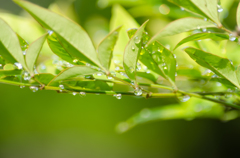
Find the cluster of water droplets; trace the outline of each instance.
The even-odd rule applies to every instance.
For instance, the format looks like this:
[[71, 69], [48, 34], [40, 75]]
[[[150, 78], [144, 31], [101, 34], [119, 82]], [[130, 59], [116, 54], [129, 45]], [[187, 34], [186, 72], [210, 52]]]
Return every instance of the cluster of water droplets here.
[[[29, 89], [33, 92], [37, 92], [39, 89], [39, 87], [35, 86], [30, 86]], [[21, 87], [20, 86], [20, 88], [21, 88]]]
[[223, 11], [223, 9], [221, 5], [217, 5], [217, 10], [219, 13]]
[[113, 95], [115, 98], [120, 100], [121, 98], [122, 100], [122, 94], [118, 93], [120, 94], [115, 94]]
[[18, 68], [16, 69], [20, 69], [19, 70], [23, 69], [23, 68], [22, 64], [21, 64], [17, 62], [13, 64]]
[[29, 81], [31, 78], [30, 72], [29, 74], [27, 71], [24, 71], [22, 74], [22, 76], [25, 81]]

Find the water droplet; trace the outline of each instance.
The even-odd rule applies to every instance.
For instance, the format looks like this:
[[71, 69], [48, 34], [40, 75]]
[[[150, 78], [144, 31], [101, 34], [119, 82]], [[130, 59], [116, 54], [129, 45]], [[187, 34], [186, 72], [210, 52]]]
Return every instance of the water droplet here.
[[18, 69], [23, 69], [23, 68], [22, 64], [15, 62], [17, 63], [14, 63], [15, 67], [16, 65]]
[[74, 97], [75, 96], [77, 95], [77, 92], [74, 92], [72, 93]]
[[182, 11], [186, 10], [182, 7], [180, 7], [181, 11]]
[[117, 131], [120, 133], [126, 132], [129, 128], [129, 124], [126, 122], [122, 122], [118, 124], [117, 127]]
[[163, 66], [164, 70], [168, 70], [167, 69], [166, 65], [164, 68]]
[[209, 19], [205, 18], [204, 17], [204, 21], [207, 21]]
[[137, 96], [141, 96], [142, 94], [142, 90], [141, 89], [137, 87], [136, 89], [135, 87], [134, 94]]
[[116, 73], [113, 71], [111, 72], [110, 72], [112, 76], [116, 77]]
[[134, 68], [133, 67], [129, 67], [130, 74], [131, 73], [135, 72], [134, 71]]
[[52, 30], [48, 30], [48, 34], [51, 36], [53, 33], [53, 31]]
[[180, 98], [181, 103], [182, 102], [185, 102], [189, 100], [190, 98], [190, 96], [188, 95], [186, 95]]
[[141, 41], [141, 40], [137, 35], [134, 39], [135, 44], [139, 44]]
[[27, 52], [26, 51], [22, 51], [23, 55], [26, 55]]
[[39, 90], [39, 88], [35, 86], [31, 86], [29, 87], [32, 92], [35, 92]]
[[78, 62], [78, 59], [74, 59], [73, 62], [76, 63]]
[[176, 60], [176, 55], [174, 54], [173, 55], [173, 56]]
[[142, 64], [138, 63], [137, 64], [136, 70], [139, 71], [141, 70], [141, 65]]
[[217, 5], [218, 10], [217, 8], [217, 10], [219, 13], [223, 11], [223, 9], [221, 5]]
[[108, 77], [109, 80], [113, 79], [113, 77], [109, 76]]
[[175, 72], [175, 78], [177, 76], [177, 72]]
[[102, 72], [98, 72], [97, 75], [98, 76], [102, 76], [103, 75]]
[[206, 28], [202, 28], [202, 32], [206, 32], [208, 30]]
[[135, 51], [135, 46], [133, 46], [131, 47], [132, 51]]
[[23, 79], [26, 81], [30, 80], [31, 78], [30, 74], [26, 71], [24, 71], [23, 75]]
[[121, 99], [122, 97], [122, 95], [120, 94], [116, 94], [113, 96], [117, 98], [115, 99]]
[[59, 88], [63, 90], [64, 89], [64, 85], [59, 85]]
[[148, 74], [152, 72], [149, 70], [146, 71], [147, 75]]
[[85, 97], [86, 95], [86, 93], [85, 92], [81, 92], [78, 94], [82, 97]]
[[0, 67], [2, 67], [2, 64], [0, 64]]
[[231, 34], [229, 34], [229, 40], [231, 41], [235, 41], [236, 39], [236, 37]]
[[142, 109], [140, 113], [140, 116], [143, 118], [147, 118], [151, 115], [151, 111], [149, 109], [145, 108], [146, 109]]
[[201, 27], [199, 26], [197, 26], [197, 29], [201, 29]]
[[118, 71], [120, 70], [120, 67], [116, 67], [115, 70]]
[[20, 87], [21, 89], [26, 87], [22, 85]]

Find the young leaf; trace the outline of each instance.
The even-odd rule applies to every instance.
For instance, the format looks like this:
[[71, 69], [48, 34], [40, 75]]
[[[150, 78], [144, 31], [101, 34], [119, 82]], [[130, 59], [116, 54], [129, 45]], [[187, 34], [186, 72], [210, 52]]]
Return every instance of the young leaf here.
[[21, 37], [21, 36], [16, 33], [18, 37], [19, 41], [22, 51], [25, 51], [28, 47], [29, 46], [28, 42]]
[[[17, 35], [15, 33], [10, 27], [7, 23], [0, 18], [0, 55], [2, 55], [3, 58], [10, 62], [14, 64], [15, 63], [19, 63], [21, 64], [23, 68], [27, 70], [27, 66], [26, 66], [22, 51], [20, 45]], [[19, 67], [21, 67], [20, 65]]]
[[43, 84], [46, 85], [55, 77], [53, 74], [47, 73], [42, 73], [34, 75], [34, 79]]
[[112, 58], [113, 50], [118, 38], [119, 31], [121, 27], [119, 27], [113, 31], [107, 36], [105, 37], [99, 45], [97, 49], [97, 50], [101, 64], [103, 64], [101, 65], [107, 69], [105, 70], [109, 70], [111, 63]]
[[23, 70], [0, 70], [0, 78], [7, 76], [10, 76], [21, 75], [22, 71]]
[[60, 41], [64, 44], [65, 48], [70, 48], [70, 50], [75, 50], [73, 51], [67, 51], [70, 53], [81, 60], [84, 58], [84, 60], [88, 60], [85, 62], [89, 62], [98, 66], [101, 67], [101, 65], [98, 59], [97, 54], [91, 40], [85, 30], [80, 26], [69, 19], [40, 7], [29, 2], [23, 1], [19, 1], [15, 0], [14, 2], [16, 3], [24, 9], [29, 13], [44, 27], [49, 30], [51, 30], [56, 33]]
[[132, 81], [136, 79], [136, 68], [139, 55], [142, 49], [142, 44], [141, 44], [143, 32], [146, 25], [148, 21], [146, 21], [138, 30], [130, 40], [127, 45], [125, 49], [123, 61], [123, 65], [126, 73]]
[[215, 73], [215, 74], [228, 80], [237, 87], [240, 88], [237, 78], [236, 74], [235, 69], [230, 60], [225, 58], [222, 58], [218, 56], [203, 51], [198, 49], [189, 47], [190, 48], [186, 48], [185, 51], [188, 55], [200, 65], [209, 69]]
[[192, 12], [200, 15], [209, 19], [210, 19], [215, 22], [219, 25], [221, 24], [218, 17], [217, 6], [217, 0], [170, 0], [170, 2], [174, 3]]
[[139, 24], [136, 21], [122, 6], [118, 5], [114, 5], [112, 8], [112, 16], [110, 22], [110, 30], [113, 30], [120, 26], [122, 26], [122, 28], [119, 32], [119, 36], [115, 47], [114, 48], [114, 56], [118, 58], [118, 60], [122, 61], [123, 58], [122, 55], [127, 44], [129, 40], [127, 35], [126, 30], [130, 28], [139, 28]]
[[74, 61], [74, 57], [71, 56], [62, 46], [57, 37], [55, 33], [54, 33], [50, 36], [48, 36], [47, 41], [49, 46], [53, 53], [60, 57], [62, 59], [72, 64], [77, 64]]
[[209, 27], [215, 27], [215, 25], [210, 22], [204, 21], [203, 19], [188, 17], [190, 18], [184, 18], [177, 20], [174, 21], [169, 24], [154, 36], [151, 39], [148, 43], [151, 43], [156, 40], [162, 37], [169, 36], [177, 34], [184, 32], [185, 32], [197, 29]]
[[239, 29], [240, 27], [240, 2], [238, 5], [236, 19], [237, 17], [236, 21], [237, 19], [237, 25]]
[[228, 34], [218, 33], [196, 33], [198, 34], [194, 34], [187, 37], [182, 40], [175, 46], [174, 50], [183, 44], [188, 42], [191, 41], [202, 40], [207, 39], [211, 39], [216, 41], [221, 40], [227, 40], [229, 39], [229, 35]]
[[27, 65], [31, 75], [33, 75], [34, 70], [34, 66], [36, 62], [40, 52], [45, 41], [48, 35], [49, 34], [44, 34], [44, 35], [31, 44], [30, 45], [27, 50], [27, 53], [25, 58], [26, 62]]
[[49, 84], [53, 83], [51, 82], [56, 82], [61, 81], [66, 79], [75, 77], [81, 75], [90, 75], [95, 73], [99, 71], [86, 66], [73, 66], [75, 67], [71, 67], [64, 70], [53, 79]]

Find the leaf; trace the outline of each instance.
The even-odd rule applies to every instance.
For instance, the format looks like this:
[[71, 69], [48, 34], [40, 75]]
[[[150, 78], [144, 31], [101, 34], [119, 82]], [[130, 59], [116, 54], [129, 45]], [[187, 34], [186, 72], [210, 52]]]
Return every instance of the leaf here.
[[[176, 86], [174, 82], [175, 80], [176, 65], [176, 61], [171, 51], [167, 49], [159, 43], [157, 42], [153, 42], [153, 43], [149, 45], [146, 47], [146, 45], [143, 46], [145, 46], [142, 50], [140, 54], [139, 60], [147, 67], [147, 69], [152, 71], [160, 75], [166, 79], [172, 84], [175, 89], [176, 87]], [[148, 42], [149, 38], [149, 37], [145, 32], [143, 35], [143, 42], [141, 43], [145, 44]], [[128, 31], [129, 37], [132, 37], [133, 35], [136, 31], [136, 29], [132, 29]]]
[[20, 63], [23, 67], [23, 68], [27, 70], [27, 66], [26, 66], [25, 62], [20, 45], [18, 38], [14, 31], [10, 28], [8, 24], [0, 18], [0, 55], [2, 55], [2, 57], [13, 64], [17, 62]]
[[62, 46], [57, 37], [55, 33], [54, 33], [50, 36], [48, 36], [47, 41], [49, 46], [53, 53], [60, 57], [62, 59], [72, 64], [77, 64], [73, 62], [74, 58], [74, 57], [69, 54]]
[[46, 39], [48, 35], [47, 33], [45, 34], [41, 37], [35, 41], [31, 44], [29, 46], [27, 50], [27, 53], [25, 58], [26, 62], [27, 65], [31, 75], [35, 74], [34, 73], [34, 67], [40, 52]]
[[7, 76], [10, 76], [21, 75], [22, 71], [23, 70], [0, 70], [0, 78]]
[[125, 48], [129, 40], [127, 35], [126, 30], [130, 28], [139, 28], [139, 24], [136, 21], [122, 6], [118, 5], [114, 5], [112, 8], [112, 16], [110, 22], [110, 30], [114, 30], [116, 28], [120, 26], [122, 26], [122, 29], [120, 30], [118, 39], [116, 45], [114, 49], [114, 57], [121, 61], [122, 61], [123, 57], [124, 48]]
[[77, 83], [76, 87], [80, 87], [93, 90], [103, 90], [108, 91], [112, 90], [112, 87], [107, 84], [106, 82], [100, 81], [81, 81], [77, 82]]
[[156, 83], [158, 79], [159, 75], [156, 75], [151, 73], [141, 72], [137, 72], [137, 76], [140, 77], [147, 79], [153, 82], [154, 83]]
[[238, 66], [237, 71], [236, 71], [239, 84], [240, 84], [240, 66]]
[[209, 19], [210, 19], [218, 24], [218, 25], [221, 24], [218, 17], [217, 7], [218, 1], [216, 0], [169, 0], [169, 1], [178, 5], [194, 13], [196, 13], [200, 15]]
[[34, 75], [34, 79], [45, 85], [47, 85], [55, 76], [53, 74], [47, 73], [42, 73]]
[[110, 67], [113, 54], [113, 50], [118, 38], [119, 31], [121, 27], [119, 27], [113, 31], [105, 37], [99, 45], [97, 49], [97, 50], [99, 57], [101, 63], [103, 67], [105, 67], [106, 70], [109, 70]]
[[28, 47], [29, 46], [28, 42], [21, 37], [21, 36], [16, 33], [18, 37], [22, 51], [25, 51]]
[[196, 78], [201, 78], [202, 76], [200, 71], [195, 69], [188, 69], [184, 68], [186, 69], [178, 69], [177, 71], [177, 75], [180, 76], [184, 76]]
[[123, 60], [123, 65], [126, 73], [131, 80], [135, 80], [136, 78], [136, 69], [138, 58], [142, 48], [141, 49], [142, 45], [141, 43], [142, 39], [142, 35], [145, 27], [148, 21], [146, 21], [146, 22], [141, 25], [143, 26], [141, 26], [130, 40], [127, 45], [125, 49]]
[[188, 55], [200, 65], [209, 69], [215, 73], [215, 74], [228, 80], [237, 87], [240, 88], [237, 78], [236, 74], [235, 69], [230, 60], [225, 58], [220, 57], [204, 51], [194, 48], [188, 47], [190, 48], [186, 48], [185, 51]]
[[218, 33], [196, 33], [198, 34], [194, 34], [185, 38], [178, 43], [175, 47], [174, 50], [183, 44], [188, 42], [191, 41], [202, 40], [207, 39], [211, 39], [216, 41], [221, 40], [227, 40], [229, 39], [229, 35], [228, 34]]
[[238, 5], [236, 19], [237, 17], [236, 21], [237, 19], [237, 25], [239, 29], [240, 27], [240, 2]]
[[74, 22], [69, 19], [38, 6], [26, 1], [13, 1], [16, 3], [24, 9], [29, 13], [44, 27], [49, 30], [51, 30], [55, 32], [56, 33], [59, 40], [67, 51], [77, 58], [81, 60], [83, 60], [94, 65], [101, 67], [101, 65], [98, 59], [97, 54], [91, 40], [85, 30], [80, 26]]
[[154, 36], [151, 39], [148, 43], [151, 43], [156, 40], [162, 37], [170, 36], [173, 35], [197, 29], [209, 27], [216, 27], [215, 25], [210, 22], [204, 21], [203, 19], [188, 17], [190, 18], [184, 18], [177, 20], [174, 21], [169, 24]]
[[49, 84], [51, 84], [53, 82], [63, 81], [63, 80], [75, 77], [81, 75], [90, 75], [95, 73], [99, 71], [86, 66], [73, 66], [75, 67], [71, 67], [64, 70], [53, 79]]

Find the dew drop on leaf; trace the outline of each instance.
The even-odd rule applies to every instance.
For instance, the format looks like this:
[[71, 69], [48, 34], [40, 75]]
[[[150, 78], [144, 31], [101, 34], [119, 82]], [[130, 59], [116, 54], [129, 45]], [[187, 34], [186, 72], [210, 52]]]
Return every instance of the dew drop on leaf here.
[[64, 89], [64, 85], [59, 85], [60, 90], [61, 89]]
[[121, 99], [122, 97], [122, 95], [120, 94], [116, 94], [113, 96], [117, 98], [115, 99]]
[[134, 39], [135, 44], [139, 44], [141, 41], [141, 40], [137, 35]]
[[38, 87], [34, 86], [31, 86], [29, 87], [32, 92], [35, 92], [39, 90]]
[[182, 102], [185, 102], [189, 100], [190, 98], [190, 96], [188, 95], [184, 95], [184, 96], [180, 98], [181, 103]]
[[133, 46], [131, 47], [132, 51], [135, 51], [135, 46]]
[[75, 96], [77, 95], [77, 92], [74, 92], [72, 93], [74, 97]]
[[86, 93], [85, 92], [81, 92], [78, 94], [82, 97], [85, 97], [86, 95]]
[[53, 33], [53, 31], [52, 30], [48, 30], [48, 34], [51, 36]]
[[218, 10], [217, 8], [217, 10], [219, 13], [223, 11], [223, 9], [221, 5], [217, 5]]
[[19, 69], [23, 69], [23, 68], [22, 64], [16, 62], [16, 63], [13, 64]]
[[134, 94], [137, 96], [141, 96], [142, 94], [142, 90], [141, 89], [137, 87], [136, 89], [135, 87]]

